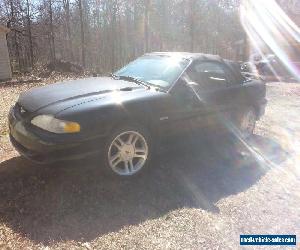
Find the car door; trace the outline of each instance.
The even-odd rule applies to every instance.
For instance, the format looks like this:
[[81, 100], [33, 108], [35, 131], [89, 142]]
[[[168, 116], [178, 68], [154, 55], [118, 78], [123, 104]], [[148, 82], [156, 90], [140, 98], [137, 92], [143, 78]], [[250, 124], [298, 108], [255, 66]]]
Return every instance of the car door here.
[[170, 136], [183, 134], [191, 132], [197, 128], [196, 124], [199, 122], [197, 120], [202, 112], [201, 111], [202, 107], [199, 102], [196, 94], [187, 84], [183, 79], [180, 79], [172, 89], [167, 98], [165, 98], [165, 102], [157, 112], [157, 115], [159, 115], [160, 122], [159, 127], [160, 132], [164, 135]]
[[230, 107], [232, 100], [232, 95], [229, 88], [230, 84], [230, 79], [228, 70], [223, 64], [218, 61], [211, 61], [213, 60], [205, 61], [195, 61], [186, 72], [186, 76], [189, 82], [193, 82], [194, 88], [197, 94], [197, 97], [202, 106], [202, 111], [205, 116], [207, 126], [212, 126], [221, 123], [225, 122], [226, 116], [227, 118], [230, 112]]
[[181, 78], [172, 89], [168, 107], [170, 107], [164, 114], [161, 129], [164, 130], [164, 134], [170, 135], [196, 131], [204, 127], [212, 127], [221, 123], [225, 123], [231, 108], [232, 100], [234, 96], [230, 86], [231, 78], [228, 69], [218, 61], [204, 61], [202, 60], [193, 62]]
[[176, 133], [185, 132], [193, 132], [198, 130], [203, 119], [202, 119], [206, 112], [205, 112], [203, 104], [198, 100], [197, 93], [194, 89], [193, 84], [191, 84], [182, 79], [178, 83], [173, 90], [172, 95], [174, 106], [174, 111], [170, 116], [173, 123], [174, 129]]

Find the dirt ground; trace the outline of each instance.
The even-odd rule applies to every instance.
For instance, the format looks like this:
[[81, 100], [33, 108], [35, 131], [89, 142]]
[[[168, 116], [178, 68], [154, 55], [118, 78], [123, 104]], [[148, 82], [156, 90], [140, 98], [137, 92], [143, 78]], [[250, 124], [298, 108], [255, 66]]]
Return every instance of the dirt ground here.
[[[269, 83], [267, 91], [268, 103], [265, 116], [258, 122], [255, 135], [248, 143], [226, 138], [217, 138], [211, 135], [184, 140], [162, 149], [161, 154], [155, 157], [147, 174], [133, 180], [116, 181], [100, 174], [101, 163], [97, 159], [85, 160], [50, 168], [34, 165], [17, 154], [9, 143], [6, 118], [9, 108], [16, 100], [20, 92], [38, 84], [8, 85], [0, 86], [1, 99], [0, 112], [0, 249], [270, 249], [261, 247], [239, 247], [239, 234], [295, 234], [299, 237], [297, 245], [299, 249], [300, 226], [300, 84], [288, 83]], [[283, 249], [283, 247], [272, 247], [272, 249]]]

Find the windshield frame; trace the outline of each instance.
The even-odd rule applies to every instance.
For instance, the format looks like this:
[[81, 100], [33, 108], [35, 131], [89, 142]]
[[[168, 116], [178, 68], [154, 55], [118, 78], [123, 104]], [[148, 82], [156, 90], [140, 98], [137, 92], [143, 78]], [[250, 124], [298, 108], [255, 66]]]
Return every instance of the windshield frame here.
[[191, 58], [183, 58], [189, 61], [188, 63], [181, 73], [175, 81], [174, 79], [174, 81], [169, 87], [167, 91], [167, 93], [170, 93], [178, 81], [183, 76], [186, 71], [190, 66], [193, 62], [194, 60]]
[[[170, 84], [166, 87], [148, 82], [149, 81], [142, 80], [137, 78], [138, 81], [141, 81], [146, 84], [150, 87], [154, 88], [158, 88], [168, 93], [170, 92], [170, 91], [176, 83], [181, 77], [192, 62], [191, 58], [181, 57], [182, 62], [183, 61], [186, 60], [187, 62], [186, 66], [184, 67], [176, 79], [169, 83]], [[115, 74], [119, 71], [126, 67], [126, 66], [139, 59], [148, 56], [154, 56], [167, 57], [172, 58], [172, 55], [156, 54], [146, 54], [142, 56], [141, 56], [130, 62], [123, 67], [119, 69], [110, 75], [117, 77], [119, 77], [122, 75]], [[130, 76], [128, 75], [128, 77], [132, 77]]]

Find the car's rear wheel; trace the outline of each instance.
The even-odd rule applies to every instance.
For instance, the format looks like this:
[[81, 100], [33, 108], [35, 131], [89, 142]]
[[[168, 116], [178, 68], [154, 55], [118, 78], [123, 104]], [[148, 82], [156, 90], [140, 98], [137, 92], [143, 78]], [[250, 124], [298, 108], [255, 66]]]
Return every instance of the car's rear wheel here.
[[106, 148], [106, 165], [108, 170], [113, 174], [117, 176], [132, 176], [137, 174], [143, 170], [146, 166], [150, 160], [151, 146], [150, 137], [147, 131], [141, 127], [132, 125], [133, 126], [124, 126], [115, 130], [111, 137], [109, 139]]
[[238, 118], [238, 126], [242, 136], [245, 138], [247, 138], [253, 135], [257, 119], [257, 116], [255, 111], [254, 108], [250, 107], [244, 109], [244, 111], [240, 113], [240, 114]]

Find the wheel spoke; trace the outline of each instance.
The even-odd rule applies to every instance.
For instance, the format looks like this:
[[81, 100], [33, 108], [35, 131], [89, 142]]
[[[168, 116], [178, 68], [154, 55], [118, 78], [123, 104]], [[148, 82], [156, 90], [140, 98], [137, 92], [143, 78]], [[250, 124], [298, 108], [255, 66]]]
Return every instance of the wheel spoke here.
[[135, 136], [135, 135], [131, 133], [132, 134], [129, 134], [127, 142], [127, 144], [131, 144], [133, 139]]
[[146, 150], [142, 148], [137, 148], [135, 149], [135, 153], [133, 157], [134, 158], [140, 158], [145, 159], [146, 157]]
[[146, 153], [146, 149], [142, 148], [135, 148], [135, 153], [139, 153], [144, 154]]
[[124, 164], [125, 168], [124, 169], [126, 174], [128, 174], [130, 172], [129, 167], [128, 161], [124, 161]]
[[118, 153], [114, 154], [114, 155], [110, 157], [110, 161], [113, 162], [118, 158], [121, 156], [119, 155], [121, 154]]
[[129, 161], [129, 170], [130, 172], [134, 171], [134, 167], [132, 159], [130, 160]]
[[119, 137], [118, 136], [117, 141], [122, 147], [125, 143], [121, 137]]
[[114, 146], [118, 148], [119, 151], [124, 144], [125, 144], [121, 137], [119, 137], [116, 139], [115, 140], [113, 144]]
[[119, 145], [115, 142], [114, 141], [113, 146], [114, 146], [119, 150], [121, 150], [121, 146]]
[[130, 144], [135, 145], [136, 141], [137, 143], [138, 137], [138, 136], [132, 133], [131, 133], [128, 138], [127, 143]]
[[146, 150], [147, 149], [141, 148], [136, 148], [135, 150], [135, 154], [138, 155], [145, 155], [147, 153]]
[[111, 161], [111, 165], [114, 167], [115, 167], [122, 161], [120, 157], [117, 157], [115, 160]]
[[144, 155], [135, 154], [133, 157], [133, 158], [137, 158], [146, 159], [146, 156]]
[[134, 147], [139, 138], [138, 136], [135, 136], [132, 142], [132, 144]]

